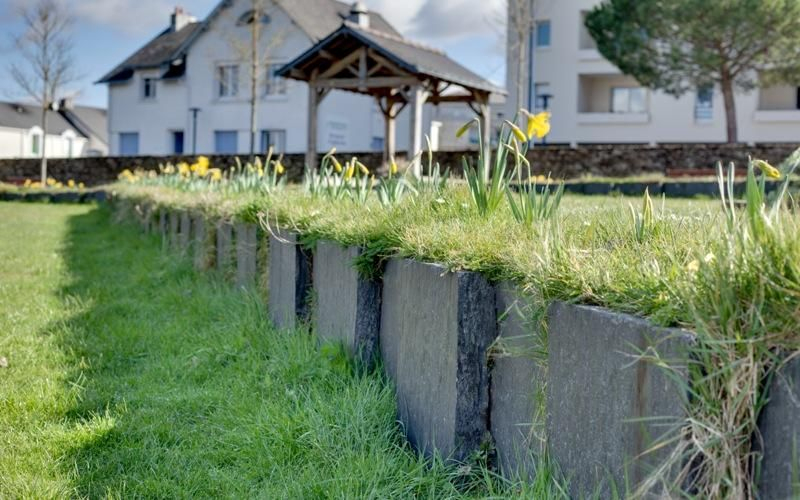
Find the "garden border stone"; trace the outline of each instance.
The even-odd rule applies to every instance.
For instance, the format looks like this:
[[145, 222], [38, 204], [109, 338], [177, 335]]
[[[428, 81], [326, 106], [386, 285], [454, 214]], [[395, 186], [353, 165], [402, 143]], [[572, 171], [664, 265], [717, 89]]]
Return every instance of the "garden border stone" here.
[[186, 210], [180, 211], [180, 217], [178, 239], [178, 247], [182, 253], [188, 253], [190, 249], [189, 250], [191, 239], [191, 214]]
[[179, 243], [178, 236], [180, 229], [180, 213], [173, 209], [168, 212], [169, 235], [168, 240], [168, 245], [170, 249], [174, 251], [179, 250]]
[[760, 466], [760, 475], [758, 485], [759, 498], [766, 500], [779, 500], [797, 497], [800, 493], [800, 358], [795, 358], [778, 371], [772, 381], [767, 394], [769, 400], [762, 411], [758, 423], [761, 436], [761, 446], [763, 457]]
[[268, 264], [268, 308], [272, 322], [276, 327], [286, 329], [294, 328], [298, 323], [307, 321], [309, 312], [309, 293], [312, 289], [312, 257], [309, 252], [302, 248], [298, 241], [298, 235], [292, 232], [275, 230], [269, 237]]
[[233, 225], [228, 221], [220, 220], [216, 227], [216, 263], [218, 271], [224, 273], [230, 270], [233, 264]]
[[462, 462], [481, 447], [488, 433], [489, 389], [488, 350], [496, 335], [495, 291], [485, 278], [474, 272], [449, 272], [442, 266], [405, 259], [390, 259], [385, 269], [381, 318], [380, 349], [385, 368], [396, 387], [398, 413], [408, 439], [414, 448], [428, 456], [436, 452], [449, 459]]
[[548, 445], [551, 455], [569, 481], [572, 497], [599, 494], [602, 499], [610, 496], [614, 485], [624, 497], [629, 489], [633, 491], [646, 477], [648, 472], [668, 454], [671, 447], [666, 445], [657, 452], [639, 456], [683, 422], [687, 397], [664, 370], [647, 361], [635, 359], [637, 354], [653, 348], [681, 373], [685, 368], [694, 336], [686, 331], [656, 327], [647, 320], [597, 307], [573, 305], [557, 302], [548, 309], [548, 338], [547, 429]]
[[313, 267], [313, 283], [315, 294], [315, 313], [316, 331], [321, 340], [337, 340], [343, 342], [351, 356], [368, 369], [372, 367], [377, 358], [380, 327], [382, 284], [381, 279], [367, 279], [360, 276], [353, 263], [363, 250], [356, 246], [346, 247], [331, 241], [319, 241], [315, 249]]
[[490, 425], [500, 470], [508, 477], [517, 476], [533, 480], [535, 472], [535, 457], [544, 452], [544, 414], [538, 406], [544, 405], [543, 396], [546, 379], [546, 358], [535, 359], [534, 352], [539, 347], [537, 325], [531, 324], [531, 309], [533, 305], [517, 288], [512, 282], [502, 282], [497, 287], [496, 305], [498, 326], [498, 339], [492, 353], [492, 368], [490, 374]]
[[236, 266], [236, 286], [242, 288], [247, 288], [255, 286], [256, 282], [257, 270], [256, 257], [257, 259], [257, 225], [249, 223], [239, 222], [235, 224]]
[[199, 270], [204, 270], [209, 268], [209, 260], [210, 255], [208, 237], [207, 222], [203, 214], [194, 214], [192, 218], [193, 252], [193, 259], [194, 267]]

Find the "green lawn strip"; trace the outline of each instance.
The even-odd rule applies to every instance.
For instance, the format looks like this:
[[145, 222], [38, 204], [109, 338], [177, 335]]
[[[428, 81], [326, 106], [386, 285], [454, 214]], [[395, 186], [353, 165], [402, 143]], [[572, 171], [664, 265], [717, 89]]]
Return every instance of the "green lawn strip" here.
[[0, 356], [7, 356], [10, 365], [0, 372], [0, 497], [189, 497], [340, 498], [479, 497], [504, 496], [553, 497], [559, 490], [548, 464], [533, 484], [513, 483], [498, 478], [477, 464], [462, 469], [419, 458], [409, 449], [395, 420], [393, 388], [378, 374], [355, 375], [342, 350], [331, 345], [320, 350], [308, 332], [276, 332], [268, 326], [262, 300], [254, 294], [239, 293], [213, 276], [195, 274], [190, 263], [163, 254], [158, 240], [140, 235], [134, 227], [110, 223], [108, 211], [94, 207], [26, 204], [0, 204], [0, 228], [7, 237], [0, 239]]

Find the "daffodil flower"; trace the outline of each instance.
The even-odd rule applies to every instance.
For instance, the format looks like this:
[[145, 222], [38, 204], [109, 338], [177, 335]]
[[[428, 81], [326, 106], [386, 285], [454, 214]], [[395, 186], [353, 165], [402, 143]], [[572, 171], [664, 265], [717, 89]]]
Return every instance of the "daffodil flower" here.
[[[337, 173], [341, 173], [342, 171], [342, 166], [335, 157], [331, 156], [331, 160]], [[336, 151], [334, 147], [332, 151]]]
[[353, 177], [355, 170], [355, 166], [348, 163], [344, 174], [344, 178], [349, 180]]
[[362, 163], [358, 161], [356, 161], [356, 165], [358, 166], [360, 171], [362, 175], [368, 175], [369, 173], [369, 169]]
[[518, 126], [511, 122], [505, 119], [505, 123], [510, 127], [513, 134], [520, 143], [525, 143], [529, 140], [527, 137]]
[[473, 119], [461, 126], [456, 132], [456, 138], [460, 138], [478, 121], [475, 119]]
[[284, 173], [285, 172], [285, 168], [280, 161], [276, 161], [275, 164], [275, 170], [278, 175], [280, 175]]
[[527, 130], [526, 130], [528, 139], [532, 139], [533, 137], [542, 138], [548, 134], [550, 130], [550, 122], [549, 122], [551, 114], [545, 111], [534, 115], [524, 110], [522, 111], [527, 117]]
[[398, 166], [393, 157], [391, 160], [389, 172], [392, 176], [397, 174], [398, 170]]
[[781, 171], [774, 167], [764, 160], [757, 159], [752, 162], [754, 166], [758, 167], [762, 172], [766, 176], [773, 179], [781, 179]]

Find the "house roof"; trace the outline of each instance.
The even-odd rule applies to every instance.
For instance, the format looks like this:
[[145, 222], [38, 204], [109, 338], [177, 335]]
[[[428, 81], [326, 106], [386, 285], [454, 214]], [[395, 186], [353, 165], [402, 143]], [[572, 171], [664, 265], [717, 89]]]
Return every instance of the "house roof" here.
[[[190, 23], [177, 32], [168, 28], [164, 30], [120, 64], [99, 79], [96, 83], [111, 83], [128, 80], [136, 69], [167, 67], [163, 77], [172, 78], [183, 75], [181, 71], [176, 72], [169, 63], [177, 62], [184, 56], [194, 41], [227, 8], [232, 4], [231, 0], [221, 0], [203, 22]], [[297, 26], [315, 43], [324, 38], [342, 24], [349, 14], [351, 7], [346, 3], [335, 0], [275, 0], [276, 4], [281, 7]], [[369, 12], [370, 24], [374, 30], [396, 36], [401, 36], [379, 13]]]
[[323, 51], [341, 59], [362, 45], [374, 50], [401, 68], [417, 76], [427, 77], [461, 86], [467, 89], [503, 94], [503, 90], [448, 57], [444, 52], [412, 41], [395, 34], [387, 33], [370, 28], [365, 28], [346, 20], [339, 28], [295, 59], [278, 70], [277, 74], [286, 77], [296, 77], [300, 75], [309, 75], [311, 69], [325, 63], [321, 55]]
[[[0, 102], [0, 127], [4, 127], [27, 130], [37, 126], [41, 126], [41, 108], [37, 105], [9, 102]], [[48, 111], [48, 122], [47, 126], [48, 130], [48, 134], [60, 134], [68, 130], [74, 130], [78, 135], [83, 135], [80, 131], [76, 130], [56, 111]]]
[[106, 109], [93, 107], [77, 105], [71, 105], [73, 106], [61, 108], [59, 112], [80, 134], [88, 137], [93, 136], [102, 142], [108, 145], [107, 116]]

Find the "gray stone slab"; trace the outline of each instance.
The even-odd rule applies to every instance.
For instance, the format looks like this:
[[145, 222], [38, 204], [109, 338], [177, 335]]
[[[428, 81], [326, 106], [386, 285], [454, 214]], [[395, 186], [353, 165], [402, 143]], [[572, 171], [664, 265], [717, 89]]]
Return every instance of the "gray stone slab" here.
[[299, 323], [307, 320], [309, 312], [308, 302], [310, 292], [312, 288], [312, 258], [298, 243], [297, 234], [286, 232], [275, 232], [269, 236], [268, 267], [268, 307], [271, 319], [274, 325], [279, 328], [294, 328]]
[[546, 369], [546, 361], [538, 325], [532, 323], [533, 304], [510, 283], [502, 283], [497, 288], [498, 339], [492, 351], [491, 387], [490, 394], [491, 423], [490, 427], [501, 471], [508, 477], [534, 478], [536, 465], [535, 458], [544, 451], [544, 396]]
[[191, 240], [191, 215], [186, 211], [181, 211], [180, 213], [178, 239], [178, 248], [183, 253], [188, 253]]
[[680, 369], [678, 373], [684, 373], [692, 335], [680, 330], [657, 328], [644, 319], [612, 312], [602, 308], [555, 303], [548, 312], [548, 338], [547, 429], [548, 445], [551, 455], [568, 479], [573, 497], [597, 494], [602, 498], [609, 497], [614, 487], [623, 495], [634, 490], [671, 450], [667, 445], [656, 453], [642, 454], [669, 437], [685, 416], [686, 395], [663, 369], [636, 357], [648, 349], [656, 349], [662, 358]]
[[340, 341], [345, 345], [349, 352], [360, 364], [368, 369], [374, 365], [378, 352], [378, 341], [380, 323], [382, 282], [378, 279], [372, 280], [361, 277], [354, 266], [354, 260], [362, 253], [359, 247], [344, 247], [336, 243], [324, 241], [318, 243], [314, 253], [313, 272], [313, 282], [316, 300], [314, 313], [316, 332], [321, 339]]
[[192, 248], [194, 265], [197, 270], [206, 270], [211, 266], [213, 258], [210, 251], [211, 246], [209, 243], [209, 235], [207, 227], [208, 225], [204, 215], [200, 214], [195, 214], [192, 218], [192, 231], [193, 239]]
[[762, 440], [763, 457], [760, 465], [759, 490], [759, 498], [764, 500], [800, 498], [800, 359], [794, 359], [781, 369], [774, 378], [768, 390], [767, 396], [769, 400], [759, 418], [759, 428]]
[[233, 267], [233, 225], [227, 221], [219, 221], [216, 228], [216, 260], [217, 270], [223, 273], [227, 273]]
[[256, 282], [257, 236], [257, 226], [253, 224], [240, 222], [235, 225], [236, 262], [237, 260], [236, 282], [236, 286], [248, 288], [254, 286]]
[[426, 455], [436, 452], [447, 458], [462, 461], [479, 448], [488, 432], [489, 385], [488, 380], [488, 350], [496, 334], [495, 293], [493, 287], [479, 274], [467, 272], [448, 272], [441, 266], [407, 260], [391, 259], [385, 269], [381, 318], [380, 349], [385, 368], [396, 388], [399, 419], [411, 444]]
[[168, 235], [168, 213], [164, 208], [160, 208], [158, 212], [158, 235], [162, 238], [162, 242], [167, 241]]
[[168, 231], [168, 240], [169, 248], [174, 251], [179, 251], [179, 237], [178, 237], [180, 230], [180, 213], [175, 210], [170, 210], [168, 213], [168, 222], [169, 226]]

